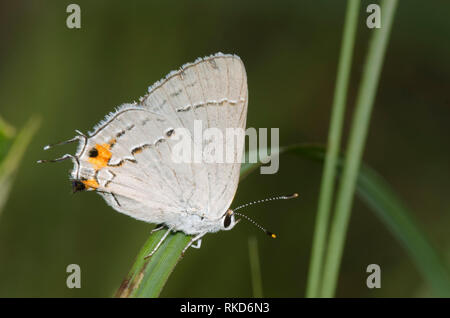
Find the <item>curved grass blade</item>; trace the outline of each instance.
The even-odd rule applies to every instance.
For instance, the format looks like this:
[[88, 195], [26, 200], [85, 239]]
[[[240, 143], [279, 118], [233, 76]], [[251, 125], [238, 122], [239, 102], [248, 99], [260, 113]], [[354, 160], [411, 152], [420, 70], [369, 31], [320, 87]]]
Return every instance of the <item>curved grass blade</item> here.
[[184, 247], [188, 244], [192, 237], [179, 232], [169, 234], [163, 243], [154, 254], [148, 259], [144, 259], [150, 253], [163, 236], [166, 229], [163, 229], [152, 234], [146, 242], [138, 254], [134, 264], [128, 275], [122, 283], [114, 297], [147, 297], [151, 298], [158, 297], [171, 273], [180, 259]]
[[[158, 297], [162, 290], [168, 278], [181, 258], [181, 253], [192, 237], [179, 232], [170, 234], [151, 258], [145, 260], [145, 258], [154, 248], [164, 234], [164, 229], [150, 235], [138, 254], [132, 267], [127, 276], [123, 281], [119, 288], [114, 295], [116, 297]], [[246, 171], [247, 164], [241, 164], [241, 178], [257, 168], [258, 166], [249, 165]]]
[[[414, 219], [411, 213], [387, 182], [370, 167], [362, 163], [358, 175], [356, 183], [356, 191], [358, 195], [375, 213], [397, 239], [406, 250], [408, 254], [414, 262], [422, 276], [432, 289], [435, 295], [439, 297], [450, 297], [450, 272], [448, 266], [444, 264], [439, 254], [428, 239], [426, 234], [421, 230], [418, 224]], [[325, 155], [325, 148], [321, 146], [310, 144], [299, 144], [281, 148], [279, 153], [288, 153], [297, 155], [306, 159], [317, 161], [323, 163]], [[253, 164], [243, 164], [241, 170], [241, 180], [257, 169], [262, 164], [257, 163]], [[338, 162], [338, 174], [342, 169], [343, 157], [341, 156]]]
[[[421, 235], [417, 224], [411, 216], [407, 208], [397, 196], [393, 190], [381, 176], [373, 170], [363, 165], [358, 178], [358, 184], [357, 192], [364, 201], [390, 229], [407, 250], [424, 278], [428, 281], [437, 297], [450, 297], [450, 275], [448, 269], [442, 262], [438, 254], [431, 245], [423, 234]], [[385, 213], [385, 211], [390, 211], [390, 213]]]
[[[363, 164], [359, 172], [357, 183], [357, 193], [386, 225], [397, 239], [401, 242], [421, 273], [425, 280], [429, 283], [436, 295], [441, 296], [450, 296], [450, 280], [448, 270], [441, 260], [437, 252], [414, 220], [411, 214], [387, 183], [383, 181], [372, 169]], [[181, 257], [181, 252], [192, 237], [180, 233], [170, 234], [166, 240], [149, 260], [144, 259], [159, 241], [164, 233], [163, 229], [151, 235], [140, 251], [131, 270], [116, 293], [115, 297], [157, 297], [161, 291]], [[273, 152], [272, 155], [287, 154], [294, 154], [306, 159], [320, 162], [324, 161], [325, 152], [324, 147], [311, 144], [299, 144], [281, 148], [279, 152]], [[260, 167], [262, 163], [242, 163], [241, 168], [241, 181]], [[342, 156], [337, 164], [340, 170], [342, 163]]]

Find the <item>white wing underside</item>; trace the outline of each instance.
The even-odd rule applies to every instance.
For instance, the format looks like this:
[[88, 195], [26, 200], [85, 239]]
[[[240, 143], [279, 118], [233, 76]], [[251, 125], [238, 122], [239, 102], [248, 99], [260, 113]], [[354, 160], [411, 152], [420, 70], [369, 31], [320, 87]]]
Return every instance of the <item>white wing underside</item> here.
[[[221, 217], [229, 207], [234, 197], [238, 183], [242, 152], [235, 150], [233, 163], [177, 163], [172, 160], [172, 151], [177, 141], [177, 129], [187, 128], [194, 137], [194, 121], [201, 121], [203, 130], [214, 127], [220, 130], [225, 137], [227, 128], [240, 128], [245, 129], [248, 97], [246, 73], [242, 61], [236, 55], [225, 55], [220, 53], [185, 65], [178, 71], [172, 72], [149, 88], [149, 93], [140, 99], [139, 103], [123, 105], [97, 125], [84, 143], [80, 143], [76, 156], [80, 164], [72, 172], [72, 178], [79, 180], [96, 180], [98, 184], [97, 190], [113, 208], [134, 218], [153, 223], [170, 223], [171, 220], [180, 219], [181, 214], [192, 214], [215, 220]], [[94, 146], [109, 143], [111, 156], [106, 167], [97, 167], [89, 161], [89, 152]]]

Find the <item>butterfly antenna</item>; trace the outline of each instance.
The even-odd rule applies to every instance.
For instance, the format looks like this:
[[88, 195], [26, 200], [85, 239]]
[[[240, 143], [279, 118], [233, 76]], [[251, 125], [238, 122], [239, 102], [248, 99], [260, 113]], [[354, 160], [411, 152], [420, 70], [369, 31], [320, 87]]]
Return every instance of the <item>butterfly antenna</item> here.
[[74, 160], [78, 162], [78, 160], [75, 156], [68, 154], [65, 155], [59, 158], [50, 160], [38, 160], [37, 163], [47, 163], [52, 162], [52, 163], [56, 162], [60, 162], [65, 160], [70, 159]]
[[71, 139], [64, 141], [62, 141], [57, 143], [51, 144], [44, 146], [43, 150], [47, 150], [56, 146], [68, 144], [79, 140], [83, 138], [84, 139], [88, 139], [86, 138], [88, 137], [78, 130], [75, 130], [78, 135]]
[[266, 202], [271, 201], [280, 200], [284, 200], [296, 198], [299, 196], [297, 193], [294, 193], [294, 194], [286, 196], [278, 196], [264, 199], [251, 202], [237, 207], [238, 208], [233, 209], [233, 211], [237, 211], [238, 210], [252, 205]]
[[244, 218], [249, 221], [257, 227], [263, 231], [269, 236], [273, 238], [276, 238], [277, 236], [263, 227], [255, 221], [249, 217], [243, 214], [235, 212], [238, 210], [254, 204], [262, 203], [270, 201], [280, 200], [284, 200], [296, 198], [299, 196], [296, 192], [294, 194], [286, 196], [278, 196], [264, 199], [251, 202], [237, 207], [238, 208], [232, 209], [233, 213]]
[[249, 217], [243, 214], [239, 213], [237, 213], [233, 211], [233, 213], [244, 218], [249, 221], [264, 232], [269, 236], [273, 238], [275, 238], [277, 237], [276, 234], [273, 233], [267, 230], [255, 221]]

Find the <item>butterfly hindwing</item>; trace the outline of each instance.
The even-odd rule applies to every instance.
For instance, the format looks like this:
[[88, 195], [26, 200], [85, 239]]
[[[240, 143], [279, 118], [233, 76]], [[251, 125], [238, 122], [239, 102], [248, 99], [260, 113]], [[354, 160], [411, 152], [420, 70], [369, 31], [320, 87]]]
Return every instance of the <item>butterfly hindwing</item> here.
[[[163, 223], [181, 213], [191, 213], [213, 219], [220, 217], [228, 209], [237, 188], [242, 151], [237, 151], [238, 145], [233, 150], [231, 163], [211, 162], [177, 162], [173, 160], [174, 150], [180, 140], [176, 139], [182, 131], [188, 131], [193, 145], [195, 143], [196, 125], [200, 124], [202, 133], [211, 128], [215, 129], [225, 137], [227, 128], [238, 128], [245, 129], [247, 106], [247, 84], [245, 70], [242, 62], [237, 56], [218, 54], [184, 65], [179, 71], [173, 72], [151, 87], [148, 94], [142, 98], [139, 103], [124, 105], [98, 125], [77, 152], [79, 166], [72, 171], [72, 177], [81, 180], [87, 188], [97, 190], [113, 208], [138, 219], [154, 223]], [[200, 140], [202, 149], [207, 148], [212, 139]]]

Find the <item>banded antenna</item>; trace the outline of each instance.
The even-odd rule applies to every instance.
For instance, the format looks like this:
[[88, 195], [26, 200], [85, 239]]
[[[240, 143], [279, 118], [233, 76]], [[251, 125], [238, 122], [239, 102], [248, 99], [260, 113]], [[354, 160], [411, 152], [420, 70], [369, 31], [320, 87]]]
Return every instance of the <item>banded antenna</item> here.
[[263, 227], [255, 221], [249, 217], [243, 214], [235, 212], [238, 210], [255, 204], [264, 203], [270, 201], [281, 200], [285, 200], [297, 198], [299, 196], [296, 192], [294, 194], [286, 196], [277, 196], [255, 201], [241, 205], [234, 209], [231, 209], [232, 213], [242, 217], [249, 221], [264, 232], [269, 236], [273, 238], [277, 238], [277, 235], [272, 232], [269, 231]]

